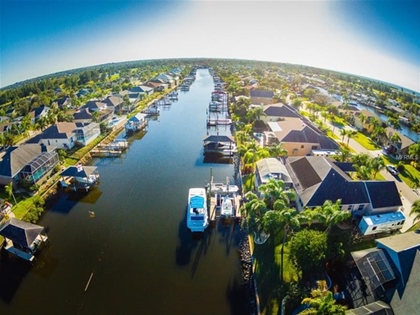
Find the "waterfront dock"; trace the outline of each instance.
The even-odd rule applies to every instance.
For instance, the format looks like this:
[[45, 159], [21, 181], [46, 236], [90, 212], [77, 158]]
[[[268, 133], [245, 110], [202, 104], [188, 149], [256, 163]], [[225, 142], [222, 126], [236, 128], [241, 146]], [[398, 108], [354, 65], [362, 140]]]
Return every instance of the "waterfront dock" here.
[[[210, 197], [209, 218], [211, 222], [214, 222], [221, 217], [221, 199], [222, 195], [218, 194], [214, 194], [214, 195]], [[238, 219], [242, 216], [240, 209], [240, 205], [241, 197], [240, 195], [235, 195], [233, 199], [234, 211], [234, 217]]]
[[110, 143], [106, 144], [101, 144], [91, 151], [90, 153], [92, 157], [116, 157], [121, 156], [123, 152], [125, 152], [128, 148], [128, 141], [121, 139], [117, 139]]

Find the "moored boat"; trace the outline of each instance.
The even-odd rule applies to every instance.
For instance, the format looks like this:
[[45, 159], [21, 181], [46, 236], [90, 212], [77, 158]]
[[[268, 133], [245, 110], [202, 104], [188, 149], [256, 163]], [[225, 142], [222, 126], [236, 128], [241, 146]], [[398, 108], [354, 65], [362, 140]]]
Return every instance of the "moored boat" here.
[[190, 188], [188, 194], [187, 217], [187, 227], [193, 232], [203, 232], [208, 227], [209, 223], [207, 208], [207, 201], [206, 192], [205, 188]]
[[222, 200], [221, 209], [221, 211], [220, 215], [225, 218], [228, 218], [233, 216], [234, 214], [233, 209], [234, 211], [233, 203], [231, 198], [229, 195], [225, 195]]

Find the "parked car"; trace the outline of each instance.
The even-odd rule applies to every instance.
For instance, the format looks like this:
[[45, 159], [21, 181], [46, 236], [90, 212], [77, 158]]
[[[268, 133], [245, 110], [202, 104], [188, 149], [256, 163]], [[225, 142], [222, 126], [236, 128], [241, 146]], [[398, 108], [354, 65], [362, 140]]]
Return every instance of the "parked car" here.
[[388, 171], [389, 172], [393, 175], [395, 176], [399, 174], [399, 172], [395, 166], [391, 165], [386, 165], [386, 168]]

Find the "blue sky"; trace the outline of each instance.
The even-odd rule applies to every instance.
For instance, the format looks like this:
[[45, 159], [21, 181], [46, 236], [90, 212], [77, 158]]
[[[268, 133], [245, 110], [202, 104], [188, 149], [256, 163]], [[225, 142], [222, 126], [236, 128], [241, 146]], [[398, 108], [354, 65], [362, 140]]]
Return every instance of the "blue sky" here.
[[420, 0], [395, 0], [391, 1], [375, 0], [274, 1], [170, 1], [83, 0], [0, 0], [0, 86], [4, 87], [12, 83], [59, 71], [112, 62], [148, 59], [194, 57], [208, 57], [264, 60], [306, 65], [346, 72], [392, 83], [420, 92]]

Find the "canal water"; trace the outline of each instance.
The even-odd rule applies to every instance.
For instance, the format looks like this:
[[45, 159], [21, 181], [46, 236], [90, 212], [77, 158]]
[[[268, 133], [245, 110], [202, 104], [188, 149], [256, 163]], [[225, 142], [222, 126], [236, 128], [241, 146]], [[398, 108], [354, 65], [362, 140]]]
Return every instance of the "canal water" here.
[[[86, 195], [71, 194], [62, 196], [52, 208], [44, 214], [39, 224], [45, 227], [50, 241], [32, 265], [22, 260], [3, 253], [0, 263], [0, 314], [207, 314], [246, 314], [246, 309], [238, 255], [240, 236], [238, 225], [224, 226], [217, 224], [207, 229], [204, 234], [192, 235], [186, 228], [186, 208], [188, 189], [192, 187], [202, 187], [210, 181], [211, 170], [215, 181], [225, 181], [226, 176], [233, 177], [233, 164], [203, 162], [203, 138], [208, 134], [216, 134], [215, 130], [208, 131], [206, 125], [206, 111], [213, 89], [213, 81], [207, 69], [199, 69], [195, 81], [188, 92], [180, 92], [178, 101], [167, 107], [162, 107], [160, 118], [150, 121], [146, 132], [129, 137], [130, 147], [122, 158], [93, 160], [100, 174], [100, 186]], [[219, 129], [219, 134], [231, 134], [227, 126]]]

